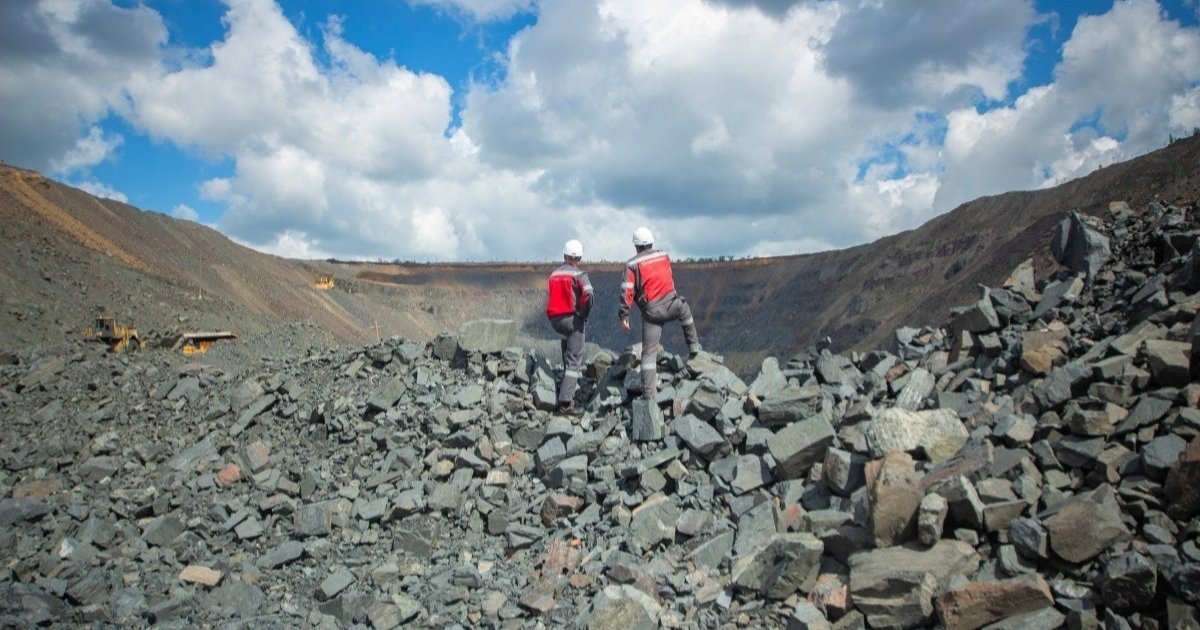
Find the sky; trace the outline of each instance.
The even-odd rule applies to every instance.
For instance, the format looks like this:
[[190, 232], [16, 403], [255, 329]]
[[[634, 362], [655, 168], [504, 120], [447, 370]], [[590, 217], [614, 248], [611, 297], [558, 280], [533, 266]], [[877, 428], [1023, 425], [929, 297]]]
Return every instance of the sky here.
[[655, 232], [657, 245], [678, 257], [787, 255], [847, 247], [904, 231], [980, 196], [1050, 187], [1155, 149], [1200, 127], [1200, 8], [1191, 0], [554, 0], [2, 0], [0, 9], [0, 159], [104, 196], [213, 227], [241, 244], [287, 257], [371, 260], [554, 261], [571, 237], [585, 243], [585, 259], [622, 260], [632, 255], [631, 232], [643, 224]]

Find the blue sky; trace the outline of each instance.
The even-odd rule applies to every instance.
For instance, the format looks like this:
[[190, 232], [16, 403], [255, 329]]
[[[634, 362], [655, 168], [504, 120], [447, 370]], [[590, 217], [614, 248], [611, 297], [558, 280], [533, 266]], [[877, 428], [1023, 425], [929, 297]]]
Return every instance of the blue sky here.
[[880, 4], [859, 0], [673, 0], [651, 3], [629, 0], [156, 0], [12, 0], [0, 7], [0, 82], [0, 159], [141, 207], [208, 224], [246, 245], [286, 256], [429, 260], [552, 260], [566, 238], [583, 239], [589, 257], [624, 258], [631, 228], [646, 224], [679, 256], [774, 255], [850, 246], [913, 227], [976, 196], [1046, 187], [1152, 150], [1200, 125], [1200, 37], [1195, 0], [1123, 1], [913, 0]]

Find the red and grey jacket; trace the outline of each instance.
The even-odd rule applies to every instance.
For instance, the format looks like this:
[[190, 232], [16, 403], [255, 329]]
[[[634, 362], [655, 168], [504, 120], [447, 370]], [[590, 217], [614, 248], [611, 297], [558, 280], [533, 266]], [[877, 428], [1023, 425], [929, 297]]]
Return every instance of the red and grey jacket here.
[[644, 309], [647, 305], [659, 299], [673, 295], [675, 291], [672, 271], [668, 254], [651, 248], [639, 253], [628, 261], [621, 286], [621, 297], [618, 315], [624, 321], [635, 302]]
[[574, 314], [586, 319], [591, 311], [593, 288], [586, 273], [574, 265], [563, 264], [550, 275], [548, 282], [548, 300], [546, 310], [547, 317], [551, 319], [568, 315]]

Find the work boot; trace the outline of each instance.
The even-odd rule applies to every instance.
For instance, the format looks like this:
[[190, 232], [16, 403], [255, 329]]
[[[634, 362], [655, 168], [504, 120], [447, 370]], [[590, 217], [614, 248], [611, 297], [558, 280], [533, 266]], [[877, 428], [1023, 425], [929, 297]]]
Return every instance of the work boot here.
[[560, 403], [554, 413], [559, 416], [571, 417], [576, 418], [584, 416], [584, 411], [573, 404], [575, 403]]

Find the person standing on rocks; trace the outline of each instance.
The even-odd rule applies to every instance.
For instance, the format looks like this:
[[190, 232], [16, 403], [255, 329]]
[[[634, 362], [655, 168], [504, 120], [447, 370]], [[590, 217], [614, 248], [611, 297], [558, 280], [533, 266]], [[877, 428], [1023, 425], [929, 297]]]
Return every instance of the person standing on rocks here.
[[578, 382], [582, 375], [586, 324], [592, 305], [593, 288], [586, 273], [577, 266], [583, 255], [583, 245], [579, 240], [571, 239], [565, 243], [562, 251], [564, 263], [551, 274], [548, 280], [548, 297], [546, 313], [553, 329], [564, 337], [561, 342], [564, 375], [558, 391], [556, 414], [581, 417], [583, 411], [574, 405], [574, 397]]
[[643, 385], [643, 397], [653, 400], [657, 397], [657, 353], [664, 323], [678, 320], [682, 327], [689, 351], [689, 360], [702, 351], [691, 310], [685, 299], [676, 293], [669, 256], [653, 247], [654, 236], [647, 227], [638, 227], [633, 234], [633, 243], [637, 253], [627, 263], [621, 288], [621, 301], [618, 314], [624, 331], [630, 331], [628, 316], [635, 301], [640, 308], [642, 325], [642, 344], [640, 368]]

